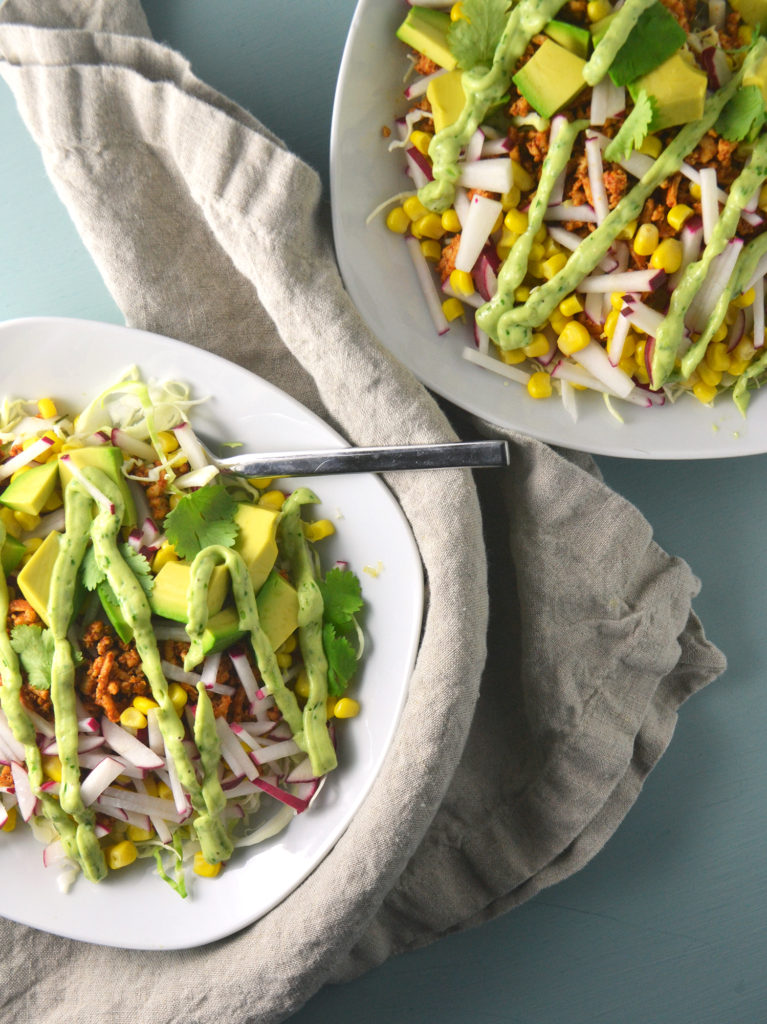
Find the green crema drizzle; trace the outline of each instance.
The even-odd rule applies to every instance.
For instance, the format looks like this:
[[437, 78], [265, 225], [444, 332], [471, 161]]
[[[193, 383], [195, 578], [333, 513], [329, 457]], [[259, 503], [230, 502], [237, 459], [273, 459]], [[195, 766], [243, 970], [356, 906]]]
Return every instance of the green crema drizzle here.
[[665, 179], [677, 171], [686, 156], [713, 125], [725, 105], [740, 87], [744, 76], [760, 61], [767, 51], [767, 42], [760, 40], [750, 49], [741, 68], [727, 84], [708, 99], [701, 118], [684, 126], [662, 154], [598, 227], [583, 240], [566, 264], [553, 278], [535, 288], [525, 303], [513, 309], [514, 293], [499, 288], [493, 300], [476, 310], [477, 325], [503, 349], [521, 348], [530, 342], [533, 329], [545, 323], [559, 302], [596, 268], [621, 230], [637, 217], [645, 202]]
[[[117, 598], [124, 619], [130, 625], [144, 672], [158, 707], [156, 713], [159, 727], [181, 784], [189, 795], [196, 816], [192, 822], [200, 843], [202, 855], [210, 863], [218, 863], [229, 858], [234, 848], [219, 817], [226, 800], [216, 775], [206, 770], [203, 786], [199, 781], [184, 743], [185, 729], [170, 698], [168, 685], [161, 667], [161, 660], [151, 623], [151, 608], [141, 585], [119, 551], [118, 536], [124, 512], [124, 504], [118, 487], [106, 474], [96, 468], [85, 468], [82, 475], [108, 498], [113, 508], [99, 506], [90, 530], [94, 553], [98, 567], [105, 575]], [[218, 741], [205, 730], [205, 740], [215, 749]], [[71, 485], [67, 486], [67, 499]], [[201, 713], [206, 714], [204, 704]]]
[[583, 70], [583, 77], [588, 85], [594, 86], [605, 76], [616, 55], [628, 38], [642, 13], [654, 4], [657, 0], [626, 0], [623, 6], [614, 13], [604, 35], [597, 44]]
[[[69, 857], [80, 863], [85, 873], [93, 880], [99, 880], [107, 870], [102, 856], [94, 861], [82, 860], [78, 841], [78, 826], [53, 797], [40, 790], [44, 780], [41, 754], [37, 745], [34, 724], [27, 713], [21, 700], [22, 678], [17, 657], [11, 645], [7, 629], [9, 598], [5, 576], [0, 572], [0, 620], [3, 624], [0, 634], [0, 674], [2, 681], [0, 688], [0, 702], [14, 737], [24, 747], [26, 767], [31, 789], [39, 801], [45, 816], [54, 826]], [[6, 535], [5, 527], [0, 522], [0, 548], [4, 542]], [[90, 849], [89, 844], [83, 843], [84, 848]]]
[[[671, 296], [669, 310], [657, 331], [652, 363], [652, 378], [654, 386], [659, 386], [667, 380], [674, 367], [677, 353], [684, 337], [684, 318], [690, 304], [704, 284], [712, 262], [723, 250], [736, 233], [743, 207], [767, 177], [767, 135], [762, 135], [755, 145], [749, 162], [731, 186], [725, 205], [701, 257], [687, 267]], [[681, 367], [683, 377], [688, 377], [695, 369], [705, 354], [708, 344], [723, 320], [726, 308], [721, 312], [722, 297], [700, 337], [688, 350], [682, 358]], [[722, 316], [717, 322], [718, 312]]]
[[418, 195], [424, 206], [436, 212], [444, 212], [454, 201], [456, 184], [460, 173], [458, 161], [462, 147], [466, 145], [491, 108], [501, 100], [509, 87], [514, 68], [533, 36], [540, 32], [564, 4], [564, 0], [522, 0], [510, 12], [503, 32], [496, 47], [491, 68], [479, 66], [463, 73], [462, 84], [466, 102], [457, 120], [436, 133], [429, 146], [429, 156], [432, 162], [433, 180], [419, 190]]

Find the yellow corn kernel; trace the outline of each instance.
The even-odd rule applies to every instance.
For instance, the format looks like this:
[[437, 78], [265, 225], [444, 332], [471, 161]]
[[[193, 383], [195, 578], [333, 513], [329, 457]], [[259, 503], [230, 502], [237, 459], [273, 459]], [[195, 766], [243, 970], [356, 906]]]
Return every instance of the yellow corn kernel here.
[[533, 277], [537, 279], [542, 279], [546, 277], [546, 274], [543, 262], [537, 261], [530, 261], [528, 268], [528, 273]]
[[337, 704], [337, 698], [333, 697], [328, 697], [326, 700], [326, 715], [328, 719], [334, 717], [336, 704]]
[[61, 492], [57, 487], [51, 494], [43, 506], [41, 511], [45, 513], [54, 511], [62, 506], [63, 500]]
[[263, 491], [269, 488], [275, 479], [274, 477], [248, 477], [248, 482], [254, 487], [260, 491]]
[[261, 495], [258, 502], [258, 506], [276, 509], [280, 509], [287, 498], [284, 493], [276, 489], [268, 491]]
[[30, 531], [40, 524], [40, 516], [16, 510], [14, 516], [21, 527], [23, 531]]
[[278, 653], [290, 654], [294, 652], [297, 646], [297, 642], [295, 634], [291, 634], [282, 644], [278, 649]]
[[701, 199], [701, 187], [698, 183], [692, 182], [689, 187], [690, 195], [695, 199]]
[[[629, 331], [624, 341], [623, 350], [623, 358], [634, 356], [637, 347], [640, 343], [640, 339], [636, 334]], [[646, 339], [641, 339], [642, 344], [646, 345]]]
[[133, 698], [132, 706], [145, 716], [150, 710], [151, 710], [159, 706], [152, 698], [139, 695]]
[[451, 273], [449, 279], [451, 287], [458, 293], [467, 296], [473, 294], [475, 290], [472, 275], [465, 271], [455, 269]]
[[155, 554], [152, 563], [152, 570], [156, 573], [167, 563], [180, 560], [173, 545], [168, 542], [163, 543]]
[[157, 435], [161, 450], [166, 455], [176, 451], [179, 447], [178, 439], [174, 431], [161, 431]]
[[639, 226], [634, 237], [633, 244], [634, 251], [641, 256], [650, 256], [659, 244], [659, 232], [655, 223], [643, 223]]
[[19, 538], [22, 532], [21, 526], [15, 518], [13, 512], [10, 508], [4, 507], [0, 509], [0, 520], [5, 528], [7, 533], [17, 539]]
[[309, 697], [310, 687], [308, 676], [305, 670], [302, 669], [298, 676], [294, 685], [294, 693], [299, 697], [306, 699]]
[[360, 711], [360, 706], [359, 702], [352, 698], [346, 697], [342, 697], [337, 702], [335, 706], [334, 713], [335, 717], [341, 719], [346, 719], [356, 717]]
[[144, 842], [150, 840], [154, 835], [153, 831], [145, 829], [133, 824], [128, 824], [126, 831], [126, 837], [134, 843], [139, 842]]
[[662, 150], [662, 141], [656, 136], [648, 135], [643, 141], [638, 151], [655, 159], [659, 156]]
[[727, 372], [734, 377], [740, 376], [749, 366], [749, 361], [739, 361], [732, 358]]
[[549, 341], [545, 335], [541, 333], [534, 333], [532, 337], [532, 342], [523, 348], [524, 355], [529, 358], [537, 358], [546, 354], [549, 350]]
[[725, 323], [728, 325], [732, 325], [739, 316], [739, 312], [738, 308], [731, 302], [728, 307], [727, 312], [725, 316]]
[[197, 876], [211, 878], [215, 877], [220, 873], [222, 866], [221, 862], [213, 864], [207, 861], [203, 856], [201, 851], [197, 851], [194, 856], [193, 863], [193, 871]]
[[17, 810], [15, 806], [7, 810], [7, 819], [0, 829], [5, 832], [10, 832], [15, 829], [17, 822]]
[[731, 358], [725, 342], [721, 341], [719, 342], [712, 342], [708, 345], [705, 356], [705, 361], [708, 366], [717, 371], [725, 372], [729, 369]]
[[421, 252], [428, 261], [436, 263], [440, 259], [442, 251], [439, 241], [432, 239], [422, 239], [420, 243]]
[[630, 241], [633, 237], [636, 231], [638, 223], [636, 219], [629, 222], [625, 227], [620, 230], [616, 236], [617, 239]]
[[570, 355], [583, 349], [590, 343], [591, 337], [586, 327], [577, 321], [573, 320], [568, 323], [559, 335], [557, 343], [560, 350], [566, 355]]
[[106, 847], [104, 851], [106, 861], [109, 868], [113, 870], [117, 870], [125, 867], [133, 863], [137, 857], [137, 850], [135, 844], [129, 840], [124, 840], [116, 844]]
[[308, 541], [315, 542], [323, 539], [336, 533], [335, 527], [331, 521], [327, 519], [321, 519], [308, 523], [304, 523], [303, 529], [304, 535]]
[[544, 371], [539, 371], [532, 374], [528, 380], [527, 385], [528, 394], [533, 398], [538, 399], [542, 399], [549, 398], [552, 393], [551, 377]]
[[461, 223], [457, 213], [453, 207], [441, 213], [441, 221], [445, 232], [453, 234], [457, 233], [461, 231]]
[[181, 684], [174, 682], [169, 685], [168, 693], [171, 701], [177, 713], [180, 713], [186, 705], [188, 700], [188, 694]]
[[428, 214], [429, 210], [421, 203], [417, 196], [410, 196], [403, 201], [402, 207], [410, 220], [415, 221]]
[[466, 20], [466, 16], [463, 11], [463, 6], [461, 0], [457, 0], [450, 9], [450, 21], [456, 21], [462, 18]]
[[438, 214], [430, 212], [413, 223], [413, 233], [420, 237], [425, 237], [437, 240], [441, 238], [445, 232], [442, 223], [441, 218]]
[[501, 195], [501, 203], [503, 211], [507, 211], [517, 206], [521, 198], [521, 194], [519, 188], [513, 183], [510, 190]]
[[733, 300], [731, 304], [739, 308], [746, 308], [754, 304], [755, 298], [755, 290], [753, 287]]
[[728, 332], [726, 324], [722, 323], [713, 336], [712, 341], [719, 342], [724, 341], [727, 337]]
[[656, 269], [665, 271], [668, 274], [673, 274], [681, 268], [683, 254], [681, 242], [677, 239], [673, 238], [667, 238], [661, 241], [650, 257], [650, 266]]
[[618, 365], [629, 377], [633, 377], [636, 370], [636, 365], [631, 355], [624, 355], [621, 359]]
[[275, 656], [278, 666], [282, 669], [291, 668], [293, 661], [292, 655], [284, 653], [277, 653]]
[[674, 231], [679, 232], [686, 222], [694, 213], [693, 209], [689, 206], [685, 204], [676, 204], [669, 209], [667, 216], [667, 221]]
[[699, 401], [704, 404], [710, 404], [716, 396], [716, 387], [706, 384], [704, 381], [700, 380], [692, 386], [692, 392]]
[[515, 365], [524, 361], [526, 357], [523, 348], [518, 348], [516, 349], [499, 349], [499, 357], [501, 361], [507, 365]]
[[45, 777], [55, 782], [61, 782], [62, 776], [62, 767], [60, 759], [57, 755], [42, 755], [41, 760], [42, 770]]
[[711, 387], [715, 387], [721, 382], [722, 376], [722, 371], [713, 369], [704, 359], [697, 367], [697, 372], [699, 377], [702, 382]]
[[548, 321], [553, 330], [559, 335], [565, 327], [570, 321], [570, 319], [562, 315], [562, 314], [557, 307], [551, 314]]
[[510, 209], [505, 215], [504, 220], [504, 224], [509, 230], [518, 234], [522, 234], [527, 229], [528, 223], [528, 215], [517, 209]]
[[427, 156], [429, 148], [433, 135], [429, 133], [419, 130], [414, 130], [410, 135], [409, 140], [412, 144], [422, 155]]
[[157, 797], [161, 799], [170, 800], [174, 800], [173, 794], [169, 786], [163, 780], [158, 780], [157, 785]]
[[39, 414], [42, 418], [49, 419], [55, 418], [58, 414], [55, 402], [49, 398], [39, 399], [37, 405]]
[[574, 316], [578, 313], [583, 311], [583, 305], [577, 296], [573, 294], [560, 301], [558, 308], [560, 312], [563, 316], [568, 317]]
[[535, 180], [520, 163], [512, 159], [512, 167], [513, 183], [522, 191], [530, 191], [535, 185]]
[[589, 0], [586, 9], [589, 21], [594, 22], [599, 21], [608, 16], [612, 12], [612, 8], [608, 0]]
[[22, 466], [13, 473], [10, 477], [11, 482], [15, 480], [19, 477], [24, 473], [28, 472], [32, 467], [28, 464]]
[[121, 725], [130, 729], [141, 729], [146, 727], [147, 723], [146, 716], [134, 706], [128, 706], [120, 715], [119, 720]]
[[624, 292], [614, 292], [610, 294], [610, 303], [612, 311], [619, 311], [623, 308]]
[[457, 298], [451, 297], [442, 302], [442, 311], [446, 318], [449, 322], [463, 316], [464, 312], [463, 304]]
[[567, 258], [562, 252], [546, 259], [542, 264], [544, 276], [549, 281], [566, 266]]
[[549, 238], [548, 231], [545, 224], [541, 224], [535, 233], [534, 237], [534, 241], [537, 243], [542, 244]]
[[516, 288], [514, 295], [515, 301], [519, 303], [523, 303], [527, 301], [530, 295], [530, 288], [525, 285], [521, 285]]
[[751, 337], [745, 336], [738, 343], [733, 350], [731, 354], [734, 359], [739, 362], [749, 362], [753, 357], [756, 350]]
[[554, 239], [549, 236], [548, 235], [543, 243], [544, 252], [545, 256], [551, 256], [562, 251], [561, 248]]
[[542, 261], [547, 258], [547, 256], [544, 245], [538, 242], [534, 242], [530, 248], [529, 258], [533, 261]]

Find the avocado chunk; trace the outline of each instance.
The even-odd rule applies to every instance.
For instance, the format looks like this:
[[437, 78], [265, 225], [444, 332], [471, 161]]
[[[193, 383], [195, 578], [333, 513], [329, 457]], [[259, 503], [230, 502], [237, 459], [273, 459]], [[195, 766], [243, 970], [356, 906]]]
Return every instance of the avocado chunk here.
[[650, 132], [698, 120], [703, 114], [708, 83], [707, 75], [680, 55], [676, 54], [659, 67], [630, 85], [628, 90], [634, 99], [644, 89], [656, 102], [656, 108], [650, 128]]
[[33, 515], [38, 515], [52, 494], [58, 481], [58, 464], [54, 458], [45, 463], [34, 465], [14, 478], [0, 496], [0, 502], [11, 509]]
[[571, 52], [584, 59], [587, 57], [591, 35], [588, 29], [557, 20], [553, 20], [544, 27], [544, 33], [550, 38]]
[[49, 625], [48, 608], [50, 587], [55, 563], [59, 550], [60, 532], [52, 531], [17, 575], [17, 584], [22, 594], [46, 625]]
[[643, 11], [623, 45], [615, 55], [608, 72], [614, 84], [618, 86], [626, 86], [657, 68], [663, 67], [665, 62], [683, 46], [686, 41], [686, 34], [675, 18], [662, 3], [658, 2]]
[[750, 72], [745, 74], [743, 79], [742, 88], [744, 89], [750, 86], [754, 86], [759, 89], [765, 106], [767, 106], [767, 56], [764, 56]]
[[548, 118], [572, 101], [586, 86], [583, 76], [584, 60], [550, 39], [546, 39], [512, 79], [520, 93], [541, 116]]
[[101, 581], [97, 586], [97, 593], [103, 609], [121, 641], [128, 643], [133, 637], [132, 627], [126, 622], [119, 604], [110, 585], [105, 581]]
[[245, 503], [239, 503], [234, 518], [238, 530], [234, 548], [241, 556], [248, 567], [253, 587], [256, 592], [260, 589], [275, 564], [278, 553], [276, 538], [276, 532], [279, 515], [276, 510]]
[[465, 104], [465, 95], [462, 85], [462, 72], [458, 70], [452, 70], [440, 75], [430, 81], [427, 87], [426, 94], [431, 106], [434, 119], [434, 128], [437, 133], [455, 122], [461, 113]]
[[[122, 526], [132, 527], [136, 525], [136, 512], [132, 496], [126, 480], [122, 473], [123, 455], [121, 449], [110, 445], [98, 445], [75, 449], [68, 452], [72, 464], [79, 469], [90, 467], [99, 468], [119, 486], [125, 505], [125, 514]], [[62, 490], [66, 488], [73, 475], [66, 462], [58, 461]]]
[[[156, 575], [150, 603], [153, 610], [159, 616], [184, 623], [188, 622], [187, 601], [191, 578], [191, 565], [178, 561], [173, 561], [165, 564]], [[219, 565], [214, 567], [206, 593], [208, 616], [213, 616], [222, 609], [228, 591], [229, 583], [228, 570], [223, 566]]]
[[758, 26], [762, 32], [767, 31], [767, 0], [731, 0], [731, 6], [738, 12], [745, 23], [754, 26]]
[[18, 566], [26, 551], [25, 545], [17, 539], [9, 535], [7, 535], [0, 551], [0, 564], [4, 573], [7, 574], [13, 572]]
[[261, 627], [266, 634], [274, 650], [278, 649], [298, 627], [298, 596], [294, 587], [277, 572], [273, 570], [259, 592], [256, 599]]
[[407, 16], [396, 32], [397, 39], [421, 53], [440, 66], [452, 71], [456, 66], [456, 59], [451, 53], [447, 41], [450, 18], [448, 12], [427, 8], [412, 6]]
[[246, 635], [246, 631], [240, 628], [238, 612], [233, 608], [225, 608], [209, 618], [206, 628], [203, 633], [202, 642], [202, 650], [204, 655], [220, 652], [232, 646]]

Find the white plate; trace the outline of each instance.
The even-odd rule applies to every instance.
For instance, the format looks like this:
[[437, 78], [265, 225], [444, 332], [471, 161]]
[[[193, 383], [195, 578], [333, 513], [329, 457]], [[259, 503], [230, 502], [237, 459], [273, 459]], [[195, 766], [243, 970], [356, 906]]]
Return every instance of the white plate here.
[[331, 195], [336, 252], [344, 282], [359, 311], [383, 344], [430, 389], [464, 409], [502, 427], [517, 430], [548, 442], [598, 454], [646, 459], [717, 458], [767, 451], [767, 394], [754, 394], [745, 421], [726, 394], [710, 409], [689, 396], [663, 408], [643, 409], [615, 400], [625, 423], [613, 419], [600, 396], [578, 393], [579, 420], [575, 424], [557, 399], [535, 401], [521, 387], [464, 361], [461, 348], [472, 343], [468, 329], [455, 322], [448, 334], [438, 338], [429, 318], [402, 238], [386, 230], [383, 214], [368, 226], [365, 219], [384, 199], [412, 187], [404, 172], [401, 151], [390, 153], [381, 129], [406, 109], [402, 81], [407, 65], [405, 49], [393, 36], [407, 9], [400, 0], [360, 0], [354, 15], [341, 66], [334, 107], [331, 140]]
[[[0, 833], [0, 875], [8, 882], [0, 888], [0, 915], [37, 928], [76, 939], [113, 946], [146, 949], [188, 948], [222, 938], [259, 918], [285, 898], [323, 859], [348, 825], [376, 777], [395, 732], [417, 648], [421, 619], [423, 590], [421, 562], [407, 522], [394, 498], [377, 476], [361, 475], [314, 478], [310, 483], [322, 501], [317, 514], [337, 522], [338, 533], [323, 543], [326, 565], [342, 557], [360, 577], [367, 608], [364, 624], [367, 642], [362, 670], [353, 690], [362, 707], [360, 716], [339, 726], [339, 768], [332, 773], [310, 809], [295, 818], [282, 834], [259, 846], [238, 851], [216, 880], [190, 875], [190, 896], [184, 901], [154, 873], [154, 862], [136, 864], [96, 885], [80, 877], [68, 895], [58, 893], [55, 870], [42, 867], [41, 847], [20, 824], [12, 834]], [[28, 398], [53, 397], [59, 407], [76, 411], [134, 362], [146, 377], [185, 380], [199, 397], [211, 395], [211, 400], [196, 409], [193, 420], [209, 437], [242, 441], [253, 450], [286, 450], [297, 447], [343, 447], [346, 443], [316, 416], [264, 380], [212, 354], [154, 334], [86, 321], [43, 318], [11, 321], [0, 325], [0, 349], [4, 353], [3, 395]], [[365, 567], [381, 569], [376, 577], [364, 571]]]

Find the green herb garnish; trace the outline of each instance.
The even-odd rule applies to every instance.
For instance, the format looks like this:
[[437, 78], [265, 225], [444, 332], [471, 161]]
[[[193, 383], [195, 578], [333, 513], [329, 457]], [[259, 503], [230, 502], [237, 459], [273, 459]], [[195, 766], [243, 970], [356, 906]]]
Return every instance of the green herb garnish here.
[[611, 161], [619, 161], [627, 159], [633, 150], [638, 150], [647, 135], [655, 115], [656, 102], [645, 90], [641, 90], [636, 98], [634, 106], [626, 118], [615, 136], [606, 147], [604, 154], [605, 158]]
[[29, 685], [37, 690], [49, 690], [51, 683], [51, 673], [54, 645], [53, 635], [50, 630], [34, 625], [21, 624], [14, 627], [11, 633], [11, 646], [18, 656], [26, 672]]
[[448, 45], [459, 66], [466, 71], [480, 65], [491, 66], [497, 43], [505, 27], [510, 6], [509, 0], [463, 0], [461, 17], [451, 23], [448, 33]]
[[234, 521], [236, 502], [222, 485], [208, 485], [182, 497], [176, 506], [164, 519], [165, 535], [181, 558], [192, 560], [201, 550], [210, 545], [232, 546], [237, 534], [237, 526]]

